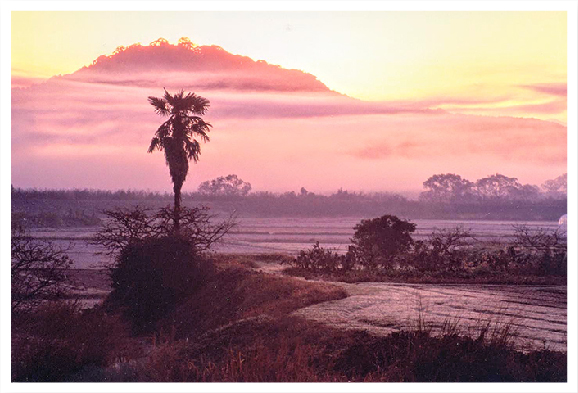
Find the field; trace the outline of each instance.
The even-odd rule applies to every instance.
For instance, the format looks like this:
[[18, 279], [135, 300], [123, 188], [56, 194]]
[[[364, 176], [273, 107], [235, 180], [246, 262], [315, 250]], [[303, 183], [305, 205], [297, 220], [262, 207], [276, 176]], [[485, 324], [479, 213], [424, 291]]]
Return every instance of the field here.
[[[238, 224], [225, 238], [222, 242], [215, 245], [215, 251], [226, 253], [249, 254], [286, 253], [294, 256], [301, 250], [309, 248], [317, 241], [325, 247], [333, 249], [340, 253], [344, 253], [354, 233], [353, 227], [363, 217], [349, 217], [329, 218], [279, 217], [275, 218], [239, 217]], [[528, 222], [504, 221], [435, 220], [416, 219], [411, 221], [417, 224], [416, 233], [412, 236], [417, 240], [424, 239], [435, 229], [449, 229], [460, 227], [471, 231], [477, 240], [489, 242], [495, 240], [503, 241], [512, 238], [515, 225], [526, 224], [532, 228], [542, 228], [548, 230], [558, 229], [558, 223], [551, 221], [538, 221]], [[71, 247], [69, 253], [74, 261], [75, 267], [81, 269], [97, 267], [103, 263], [111, 262], [109, 257], [95, 254], [103, 250], [89, 242], [99, 227], [80, 227], [78, 228], [34, 228], [31, 232], [32, 236], [50, 240], [62, 247]]]
[[[76, 304], [56, 306], [31, 317], [35, 323], [27, 323], [26, 317], [14, 319], [13, 334], [14, 346], [22, 352], [13, 353], [13, 361], [20, 362], [13, 375], [13, 380], [96, 381], [475, 381], [566, 381], [567, 330], [566, 277], [561, 275], [523, 276], [514, 273], [461, 275], [409, 274], [394, 271], [358, 269], [346, 272], [318, 270], [304, 271], [292, 266], [299, 252], [317, 242], [341, 256], [346, 252], [360, 217], [321, 218], [283, 217], [273, 218], [239, 217], [235, 228], [208, 255], [216, 270], [200, 281], [197, 289], [145, 330], [130, 328], [131, 322], [110, 307], [111, 281], [105, 266], [115, 260], [92, 242], [98, 227], [33, 228], [30, 233], [34, 238], [48, 240], [56, 246], [66, 248], [74, 262], [68, 278], [74, 283], [66, 298]], [[469, 229], [477, 243], [492, 247], [514, 238], [517, 221], [416, 220], [415, 240], [427, 240], [433, 230]], [[523, 223], [534, 229], [557, 230], [557, 222]], [[106, 335], [101, 346], [94, 348], [90, 336]], [[63, 363], [55, 369], [42, 362]]]
[[[489, 324], [493, 326], [509, 326], [513, 345], [519, 350], [546, 349], [557, 351], [566, 351], [567, 339], [567, 300], [566, 285], [495, 285], [473, 284], [422, 284], [379, 282], [361, 282], [357, 283], [331, 282], [331, 286], [342, 289], [348, 297], [320, 303], [296, 310], [293, 314], [307, 319], [338, 328], [365, 331], [375, 335], [383, 336], [403, 330], [410, 330], [425, 322], [432, 333], [442, 332], [444, 324], [451, 323], [459, 327], [460, 334], [471, 335], [479, 334], [479, 329]], [[74, 271], [74, 279], [81, 284], [76, 294], [80, 295], [84, 304], [91, 306], [103, 300], [111, 286], [104, 270], [85, 269]], [[247, 266], [252, 270], [276, 277], [282, 277], [286, 264], [280, 264], [290, 256], [260, 255], [233, 255], [225, 256]]]
[[[98, 308], [82, 316], [59, 318], [68, 311], [52, 311], [45, 317], [37, 315], [33, 324], [18, 319], [13, 327], [13, 346], [24, 349], [13, 353], [13, 360], [21, 360], [13, 371], [13, 380], [174, 382], [183, 381], [271, 381], [332, 381], [417, 382], [566, 381], [566, 357], [563, 331], [565, 315], [564, 292], [561, 288], [535, 288], [524, 293], [505, 288], [475, 288], [428, 286], [353, 284], [314, 282], [279, 275], [278, 263], [287, 257], [275, 255], [247, 256], [221, 256], [216, 259], [217, 272], [201, 289], [160, 320], [154, 333], [132, 336], [120, 321], [99, 315]], [[79, 273], [93, 288], [104, 289], [107, 282], [94, 269]], [[497, 304], [507, 302], [513, 305], [529, 292], [536, 293], [525, 308], [491, 308], [488, 298]], [[546, 307], [553, 309], [552, 317], [545, 318]], [[57, 327], [63, 319], [67, 320], [64, 331]], [[37, 350], [31, 342], [44, 343]], [[60, 334], [67, 334], [62, 338], [49, 338]], [[515, 311], [526, 315], [512, 316]], [[543, 323], [539, 319], [555, 319]], [[65, 353], [77, 353], [71, 358]]]

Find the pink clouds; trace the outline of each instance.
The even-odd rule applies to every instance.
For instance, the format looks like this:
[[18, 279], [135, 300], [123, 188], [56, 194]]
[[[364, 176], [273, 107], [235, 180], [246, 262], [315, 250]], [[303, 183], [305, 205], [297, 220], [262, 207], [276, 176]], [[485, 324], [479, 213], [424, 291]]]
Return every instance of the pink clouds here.
[[46, 78], [34, 77], [30, 77], [14, 75], [11, 78], [11, 87], [14, 88], [25, 88], [42, 82], [46, 80]]
[[524, 85], [525, 88], [530, 89], [537, 92], [561, 97], [567, 97], [567, 83], [545, 83], [543, 84]]
[[134, 45], [123, 49], [110, 56], [100, 56], [92, 65], [81, 69], [65, 78], [99, 83], [111, 83], [135, 86], [169, 86], [179, 88], [192, 85], [198, 90], [281, 91], [288, 92], [329, 92], [330, 90], [314, 76], [299, 70], [287, 69], [261, 61], [255, 61], [248, 57], [230, 54], [217, 46], [204, 46], [192, 48], [179, 45], [164, 44], [159, 46], [146, 46]]
[[[566, 165], [566, 127], [555, 123], [531, 119], [519, 119], [504, 117], [487, 117], [467, 115], [447, 115], [414, 117], [396, 124], [396, 132], [385, 135], [381, 140], [377, 137], [361, 147], [354, 149], [349, 153], [359, 158], [371, 160], [390, 159], [395, 157], [426, 161], [445, 156], [460, 157], [465, 160], [471, 159], [496, 160], [523, 162], [530, 164], [543, 164]], [[383, 120], [383, 126], [387, 126], [389, 120]]]
[[[201, 160], [193, 169], [184, 189], [193, 191], [201, 181], [234, 172], [259, 190], [283, 191], [304, 186], [312, 191], [334, 190], [338, 188], [376, 190], [420, 189], [423, 181], [435, 172], [454, 172], [474, 178], [497, 172], [517, 177], [523, 181], [537, 184], [566, 171], [566, 126], [540, 120], [453, 114], [427, 108], [444, 103], [459, 105], [484, 105], [488, 100], [445, 98], [427, 101], [364, 102], [330, 91], [312, 75], [235, 57], [212, 49], [205, 59], [216, 67], [209, 71], [206, 65], [182, 63], [179, 53], [176, 64], [159, 61], [138, 66], [131, 73], [129, 65], [142, 61], [141, 53], [127, 61], [101, 59], [99, 67], [86, 68], [71, 76], [58, 77], [28, 88], [12, 90], [12, 176], [15, 187], [79, 187], [169, 189], [170, 183], [162, 154], [147, 155], [146, 151], [151, 137], [161, 121], [147, 102], [147, 97], [162, 95], [164, 86], [169, 90], [183, 88], [208, 98], [212, 102], [205, 119], [213, 124], [210, 143], [202, 146]], [[541, 110], [562, 110], [560, 102]], [[561, 86], [548, 86], [545, 90], [557, 93]]]

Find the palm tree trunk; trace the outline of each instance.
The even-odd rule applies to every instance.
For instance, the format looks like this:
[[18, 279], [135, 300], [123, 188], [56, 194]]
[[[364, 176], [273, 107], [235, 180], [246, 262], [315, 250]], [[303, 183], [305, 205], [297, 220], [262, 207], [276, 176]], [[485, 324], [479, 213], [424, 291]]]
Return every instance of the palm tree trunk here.
[[174, 186], [174, 231], [175, 235], [179, 235], [180, 225], [180, 213], [181, 195], [181, 191], [182, 183], [180, 184], [175, 183]]

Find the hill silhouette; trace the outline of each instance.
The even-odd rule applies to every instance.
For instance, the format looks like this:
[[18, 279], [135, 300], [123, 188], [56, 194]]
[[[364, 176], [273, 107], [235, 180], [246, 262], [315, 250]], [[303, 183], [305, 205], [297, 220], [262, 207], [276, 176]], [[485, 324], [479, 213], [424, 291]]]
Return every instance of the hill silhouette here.
[[[118, 47], [112, 55], [103, 55], [94, 60], [93, 64], [82, 68], [72, 74], [63, 76], [61, 78], [91, 82], [143, 86], [158, 86], [159, 77], [177, 86], [194, 85], [196, 89], [211, 90], [236, 90], [294, 92], [318, 92], [338, 94], [332, 91], [313, 75], [296, 69], [287, 69], [259, 60], [255, 61], [249, 57], [230, 53], [218, 46], [195, 46], [187, 38], [182, 38], [176, 46], [161, 38], [146, 46], [136, 44], [126, 47]], [[168, 73], [172, 78], [166, 78]]]

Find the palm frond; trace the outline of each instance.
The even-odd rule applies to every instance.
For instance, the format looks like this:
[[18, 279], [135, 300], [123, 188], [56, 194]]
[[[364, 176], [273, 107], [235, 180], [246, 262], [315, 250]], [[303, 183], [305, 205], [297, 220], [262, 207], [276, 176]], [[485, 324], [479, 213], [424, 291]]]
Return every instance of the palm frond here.
[[200, 153], [201, 153], [201, 147], [198, 141], [194, 139], [192, 140], [188, 140], [188, 138], [185, 142], [185, 149], [189, 160], [193, 160], [194, 162], [198, 162]]
[[161, 143], [163, 142], [164, 138], [166, 138], [170, 136], [171, 132], [172, 119], [170, 118], [162, 124], [157, 130], [156, 132], [156, 136], [160, 139]]
[[169, 105], [174, 106], [174, 101], [173, 97], [169, 92], [165, 90], [164, 97], [164, 99]]
[[197, 116], [187, 116], [185, 120], [186, 123], [187, 135], [192, 137], [195, 136], [200, 136], [203, 141], [206, 142], [211, 141], [207, 134], [212, 126], [210, 123], [206, 122], [201, 118]]
[[156, 97], [150, 96], [148, 98], [149, 103], [155, 107], [155, 112], [160, 115], [165, 116], [166, 116], [170, 113], [168, 108], [167, 107], [167, 103], [164, 99]]
[[190, 129], [191, 131], [191, 135], [195, 135], [200, 137], [204, 142], [209, 142], [210, 138], [207, 134], [212, 126], [210, 123], [207, 123], [201, 120], [201, 121], [191, 125]]
[[197, 113], [203, 115], [205, 114], [208, 109], [210, 105], [210, 101], [207, 99], [203, 97], [199, 96], [195, 96], [195, 99], [192, 106], [194, 109], [193, 113]]
[[148, 153], [152, 153], [155, 149], [162, 151], [163, 147], [161, 143], [160, 144], [160, 140], [158, 137], [154, 137], [151, 139], [151, 143], [148, 149]]

